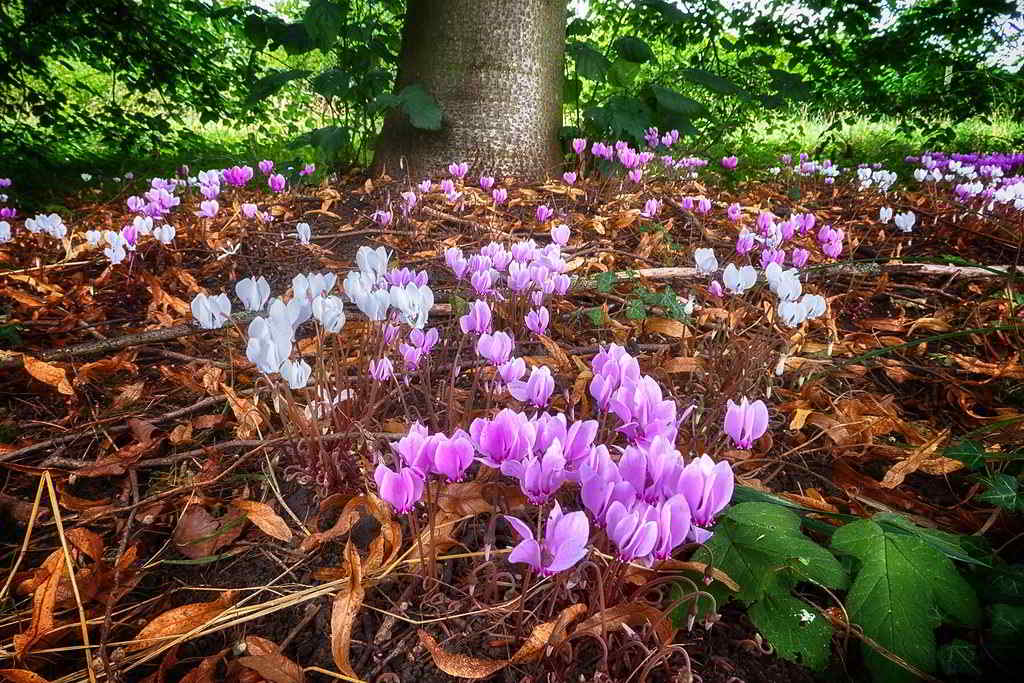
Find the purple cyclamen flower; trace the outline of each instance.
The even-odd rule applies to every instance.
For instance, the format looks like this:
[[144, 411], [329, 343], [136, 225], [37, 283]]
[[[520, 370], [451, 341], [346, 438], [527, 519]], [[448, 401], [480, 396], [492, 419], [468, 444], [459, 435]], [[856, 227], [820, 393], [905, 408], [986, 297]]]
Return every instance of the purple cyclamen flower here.
[[697, 209], [698, 213], [705, 214], [709, 213], [711, 211], [712, 207], [711, 201], [705, 197], [701, 196], [703, 197], [699, 197], [697, 204]]
[[425, 179], [418, 184], [418, 188], [421, 193], [427, 193], [431, 191], [432, 184], [430, 179]]
[[554, 215], [554, 211], [549, 207], [545, 205], [541, 205], [536, 208], [535, 215], [536, 220], [540, 223], [543, 223], [550, 219]]
[[422, 348], [403, 343], [399, 345], [399, 352], [402, 357], [406, 372], [413, 372], [417, 370], [424, 354]]
[[255, 219], [259, 214], [259, 210], [257, 205], [253, 203], [243, 203], [241, 206], [242, 213], [246, 218]]
[[543, 335], [548, 327], [550, 316], [548, 309], [545, 306], [532, 310], [526, 315], [525, 320], [527, 328], [536, 334]]
[[253, 176], [253, 169], [249, 166], [239, 167], [241, 166], [235, 166], [226, 169], [222, 172], [223, 178], [231, 185], [238, 187], [243, 187]]
[[454, 181], [449, 178], [441, 181], [439, 186], [442, 193], [449, 195], [456, 193], [455, 188]]
[[643, 168], [634, 168], [628, 172], [628, 176], [630, 180], [634, 183], [640, 183], [643, 177]]
[[509, 360], [514, 343], [511, 337], [505, 332], [500, 331], [492, 334], [482, 334], [477, 343], [476, 350], [479, 355], [489, 361], [497, 367]]
[[785, 262], [785, 258], [786, 254], [785, 250], [766, 248], [762, 250], [760, 257], [761, 265], [762, 269], [767, 267], [771, 263], [775, 263], [781, 265]]
[[693, 540], [699, 543], [707, 541], [711, 534], [706, 528], [714, 524], [716, 515], [731, 501], [734, 489], [734, 474], [729, 463], [724, 461], [716, 463], [706, 454], [691, 461], [683, 470], [679, 478], [679, 491], [687, 502], [693, 527], [690, 532]]
[[605, 515], [605, 526], [608, 537], [619, 548], [618, 557], [622, 562], [631, 562], [639, 558], [644, 558], [651, 554], [658, 540], [658, 516], [656, 508], [639, 501], [628, 507], [617, 500], [609, 505]]
[[727, 215], [729, 219], [735, 222], [740, 220], [742, 216], [742, 210], [740, 204], [736, 203], [731, 203], [727, 209]]
[[796, 248], [792, 250], [791, 261], [795, 267], [800, 268], [806, 264], [810, 256], [810, 251], [802, 248]]
[[735, 156], [722, 157], [721, 163], [722, 167], [728, 170], [733, 170], [737, 167], [738, 163], [738, 158]]
[[587, 140], [583, 138], [575, 138], [572, 142], [572, 148], [575, 154], [579, 156], [585, 152], [587, 145]]
[[654, 559], [659, 560], [664, 560], [671, 556], [673, 550], [684, 542], [692, 533], [692, 514], [687, 499], [681, 494], [677, 494], [657, 504], [658, 520], [658, 538], [653, 551]]
[[265, 175], [269, 175], [272, 173], [274, 166], [274, 162], [270, 160], [263, 160], [258, 163], [258, 167], [261, 172]]
[[629, 509], [636, 500], [636, 493], [632, 485], [622, 478], [616, 465], [607, 454], [605, 448], [597, 458], [582, 465], [578, 477], [581, 484], [581, 498], [586, 508], [591, 514], [596, 524], [603, 529], [605, 525], [606, 513], [612, 503], [617, 502]]
[[724, 429], [738, 447], [742, 449], [747, 449], [766, 432], [768, 424], [768, 409], [761, 399], [750, 404], [745, 396], [738, 405], [730, 399], [727, 403], [727, 412], [725, 418]]
[[684, 197], [682, 200], [681, 205], [684, 210], [691, 211], [694, 209], [694, 201], [692, 197]]
[[550, 370], [546, 365], [532, 368], [529, 378], [525, 381], [521, 380], [507, 383], [507, 388], [509, 393], [519, 401], [528, 402], [539, 408], [545, 408], [554, 390], [554, 380]]
[[448, 166], [449, 174], [457, 178], [464, 178], [468, 172], [469, 166], [467, 162], [462, 162], [460, 163], [453, 163]]
[[622, 347], [612, 343], [607, 349], [603, 349], [597, 353], [591, 365], [594, 376], [589, 385], [589, 391], [603, 413], [608, 410], [615, 391], [625, 382], [634, 382], [639, 380], [640, 376], [639, 363]]
[[564, 246], [567, 244], [571, 234], [569, 226], [565, 224], [559, 224], [552, 227], [550, 232], [552, 240], [554, 243], [560, 246]]
[[486, 301], [477, 299], [470, 305], [468, 313], [460, 317], [459, 325], [464, 334], [468, 334], [472, 332], [479, 334], [489, 333], [491, 331], [492, 313], [490, 308]]
[[446, 438], [441, 434], [430, 435], [426, 427], [417, 421], [412, 424], [407, 434], [394, 445], [395, 450], [404, 464], [422, 479], [426, 479], [434, 470], [435, 453], [441, 439]]
[[478, 295], [483, 296], [488, 294], [493, 291], [494, 280], [493, 271], [489, 269], [475, 272], [471, 275], [470, 280], [471, 286]]
[[647, 218], [653, 218], [659, 213], [661, 206], [661, 202], [658, 200], [653, 198], [647, 200], [644, 207], [640, 215]]
[[503, 383], [507, 384], [516, 381], [521, 380], [526, 371], [526, 366], [523, 358], [514, 358], [498, 366], [498, 373], [501, 378]]
[[445, 259], [446, 263], [452, 270], [458, 280], [461, 280], [469, 268], [470, 262], [464, 256], [462, 250], [457, 247], [451, 247], [445, 250]]
[[672, 400], [663, 398], [661, 387], [651, 376], [643, 376], [638, 381], [624, 383], [613, 395], [610, 404], [611, 409], [623, 424], [618, 428], [633, 444], [649, 445], [655, 437], [660, 435], [674, 443], [676, 438], [679, 420], [676, 419], [676, 403]]
[[401, 328], [397, 326], [389, 323], [384, 326], [382, 331], [383, 335], [383, 340], [384, 346], [389, 346], [397, 337]]
[[480, 455], [480, 460], [490, 467], [500, 468], [502, 463], [511, 460], [520, 460], [533, 452], [536, 438], [536, 428], [524, 414], [505, 408], [491, 419], [483, 418], [475, 418], [470, 426], [470, 435], [474, 445]]
[[313, 174], [315, 171], [315, 164], [311, 163], [304, 165], [303, 169], [297, 174], [300, 176], [307, 176]]
[[589, 536], [589, 524], [585, 513], [581, 511], [563, 514], [560, 505], [556, 502], [548, 516], [543, 541], [536, 539], [530, 527], [515, 517], [504, 516], [520, 536], [522, 540], [508, 556], [509, 563], [526, 563], [535, 571], [545, 576], [550, 576], [570, 568], [576, 564], [586, 555]]
[[492, 191], [492, 197], [495, 204], [503, 204], [507, 200], [508, 194], [507, 190], [504, 188], [497, 188]]
[[495, 178], [492, 176], [480, 176], [479, 180], [479, 184], [481, 188], [485, 191], [489, 191], [493, 186], [495, 182]]
[[393, 218], [393, 212], [389, 210], [388, 211], [382, 210], [378, 210], [371, 214], [371, 219], [380, 226], [384, 227], [390, 224]]
[[468, 467], [472, 464], [474, 456], [474, 448], [469, 436], [466, 432], [460, 429], [455, 432], [450, 438], [441, 438], [434, 453], [434, 459], [433, 468], [436, 473], [443, 475], [451, 482], [457, 482], [462, 480]]
[[378, 382], [384, 382], [391, 378], [393, 371], [393, 364], [389, 358], [381, 358], [370, 362], [369, 367], [370, 376]]
[[576, 181], [578, 176], [576, 172], [568, 171], [563, 173], [562, 178], [564, 182], [568, 185], [573, 185]]
[[566, 460], [562, 452], [562, 444], [556, 438], [541, 456], [532, 453], [521, 460], [507, 460], [501, 464], [501, 472], [507, 476], [514, 477], [519, 480], [521, 489], [531, 504], [541, 505], [545, 504], [567, 479]]
[[748, 253], [753, 249], [755, 241], [754, 234], [744, 229], [740, 234], [737, 239], [736, 247], [735, 247], [737, 255], [742, 255]]
[[272, 174], [268, 180], [268, 185], [271, 191], [278, 193], [282, 192], [286, 186], [286, 181], [283, 175], [279, 174]]
[[424, 480], [409, 467], [404, 467], [395, 472], [383, 464], [379, 464], [375, 470], [374, 477], [381, 498], [392, 505], [400, 515], [410, 511], [422, 496], [424, 485]]
[[12, 180], [9, 178], [0, 178], [0, 187], [6, 188], [12, 186]]
[[822, 252], [827, 256], [833, 259], [838, 259], [842, 252], [843, 248], [843, 244], [842, 240], [833, 240], [822, 244]]
[[709, 286], [709, 293], [716, 298], [720, 298], [724, 296], [723, 289], [721, 283], [717, 280], [713, 280]]
[[217, 201], [213, 199], [202, 201], [200, 205], [200, 211], [196, 212], [196, 215], [202, 218], [212, 218], [216, 216], [219, 210], [219, 205]]

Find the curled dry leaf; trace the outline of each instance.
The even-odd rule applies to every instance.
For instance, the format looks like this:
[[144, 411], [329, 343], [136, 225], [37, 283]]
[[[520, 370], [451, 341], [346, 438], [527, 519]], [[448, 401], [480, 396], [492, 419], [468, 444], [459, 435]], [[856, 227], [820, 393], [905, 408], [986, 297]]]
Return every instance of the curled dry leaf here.
[[221, 548], [231, 544], [241, 533], [245, 519], [243, 514], [228, 514], [216, 519], [203, 506], [192, 504], [187, 506], [180, 516], [172, 536], [177, 550], [190, 559], [196, 559], [213, 555]]
[[504, 483], [475, 480], [468, 482], [450, 484], [444, 487], [438, 498], [438, 506], [446, 512], [458, 516], [462, 516], [492, 513], [499, 509], [510, 511], [520, 508], [527, 502], [519, 487]]
[[164, 640], [187, 633], [215, 618], [234, 603], [237, 595], [237, 591], [229, 590], [222, 593], [213, 601], [187, 604], [167, 611], [153, 619], [139, 632], [134, 641], [126, 646], [129, 651], [143, 649]]
[[36, 379], [55, 388], [60, 394], [74, 396], [75, 392], [67, 377], [65, 369], [29, 356], [22, 356], [24, 369]]
[[576, 603], [563, 609], [555, 620], [537, 625], [533, 630], [527, 640], [513, 656], [509, 661], [513, 663], [523, 663], [537, 660], [544, 654], [545, 648], [556, 645], [565, 640], [567, 627], [586, 612], [586, 604]]
[[293, 535], [286, 522], [268, 505], [261, 502], [245, 500], [236, 500], [232, 505], [244, 513], [249, 520], [262, 531], [273, 538], [286, 542], [291, 542]]
[[259, 655], [249, 655], [241, 657], [237, 660], [239, 664], [256, 672], [264, 679], [273, 683], [301, 683], [305, 681], [303, 669], [293, 661], [278, 652]]
[[48, 683], [47, 680], [35, 673], [22, 669], [0, 669], [0, 683]]
[[341, 496], [331, 497], [321, 505], [320, 514], [324, 514], [330, 509], [344, 503], [342, 512], [331, 528], [321, 532], [314, 532], [302, 541], [299, 548], [304, 552], [308, 552], [325, 542], [332, 540], [349, 532], [361, 516], [360, 510], [365, 510], [380, 520], [389, 518], [380, 501], [368, 495], [360, 495], [347, 499]]
[[535, 335], [545, 348], [557, 364], [559, 369], [564, 370], [571, 370], [572, 364], [566, 352], [552, 339], [544, 335]]
[[940, 445], [944, 444], [949, 439], [950, 429], [946, 428], [926, 443], [916, 448], [910, 456], [894, 465], [886, 472], [881, 483], [882, 487], [891, 489], [902, 484], [906, 476], [919, 470], [925, 462], [933, 458]]
[[670, 618], [665, 614], [651, 605], [637, 602], [630, 602], [613, 606], [593, 615], [578, 625], [571, 636], [575, 637], [585, 635], [600, 636], [602, 630], [611, 631], [623, 625], [637, 625], [649, 623], [653, 629], [660, 645], [667, 645], [671, 643], [677, 629], [673, 625]]
[[472, 679], [483, 679], [508, 666], [509, 660], [494, 660], [471, 657], [467, 655], [446, 652], [442, 650], [434, 638], [421, 628], [417, 633], [422, 646], [429, 651], [436, 666], [445, 673], [456, 677]]
[[660, 318], [649, 318], [644, 321], [644, 330], [649, 333], [654, 333], [669, 337], [678, 339], [683, 338], [689, 335], [689, 330], [684, 324], [676, 320], [658, 317]]
[[340, 673], [353, 678], [358, 678], [351, 666], [349, 659], [352, 627], [363, 602], [365, 591], [362, 581], [362, 568], [358, 550], [349, 542], [344, 549], [349, 572], [349, 579], [336, 596], [332, 606], [331, 619], [331, 650], [336, 665]]

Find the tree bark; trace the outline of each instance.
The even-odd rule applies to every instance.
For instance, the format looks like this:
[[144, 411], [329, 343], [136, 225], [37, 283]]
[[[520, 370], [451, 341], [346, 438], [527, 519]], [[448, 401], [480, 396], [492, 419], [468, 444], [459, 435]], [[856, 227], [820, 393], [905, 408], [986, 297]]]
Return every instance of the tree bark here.
[[374, 169], [398, 178], [415, 180], [444, 172], [450, 162], [470, 162], [471, 173], [530, 178], [543, 177], [556, 169], [560, 160], [558, 133], [562, 123], [562, 88], [567, 0], [408, 0], [395, 91], [419, 82], [437, 101], [443, 114], [441, 131], [416, 130], [401, 111], [392, 111], [386, 119], [375, 152]]

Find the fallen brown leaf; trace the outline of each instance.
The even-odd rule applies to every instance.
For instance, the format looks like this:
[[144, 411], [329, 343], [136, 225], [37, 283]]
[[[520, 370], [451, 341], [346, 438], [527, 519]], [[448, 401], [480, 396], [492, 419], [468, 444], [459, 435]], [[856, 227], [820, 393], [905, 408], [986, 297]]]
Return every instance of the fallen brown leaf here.
[[66, 375], [66, 370], [55, 365], [24, 355], [22, 357], [24, 367], [28, 373], [36, 379], [56, 389], [60, 394], [74, 396], [75, 392]]
[[285, 521], [268, 505], [260, 502], [245, 500], [235, 500], [233, 505], [245, 513], [246, 517], [263, 532], [276, 539], [289, 543], [293, 537], [292, 532]]
[[340, 673], [353, 678], [359, 678], [351, 666], [349, 659], [352, 627], [363, 602], [365, 591], [362, 581], [362, 568], [358, 550], [349, 542], [344, 550], [349, 572], [349, 579], [336, 596], [332, 606], [331, 619], [331, 650], [336, 665]]
[[220, 614], [235, 602], [237, 591], [228, 590], [221, 593], [214, 601], [188, 604], [167, 611], [150, 621], [126, 647], [130, 651], [143, 649], [160, 641], [187, 633], [208, 622]]

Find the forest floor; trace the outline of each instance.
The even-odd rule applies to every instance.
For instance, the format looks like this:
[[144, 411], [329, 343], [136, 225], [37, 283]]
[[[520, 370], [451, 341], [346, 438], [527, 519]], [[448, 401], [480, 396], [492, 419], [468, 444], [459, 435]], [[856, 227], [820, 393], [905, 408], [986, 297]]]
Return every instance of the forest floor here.
[[[618, 178], [508, 186], [509, 200], [500, 205], [468, 182], [457, 205], [435, 190], [383, 228], [370, 215], [398, 202], [405, 183], [351, 175], [276, 195], [244, 188], [225, 191], [217, 218], [197, 219], [191, 194], [171, 218], [178, 232], [172, 248], [144, 240], [129, 261], [113, 266], [81, 237], [86, 230], [116, 230], [131, 222], [126, 188], [69, 197], [71, 238], [63, 243], [24, 231], [0, 249], [0, 562], [0, 677], [15, 681], [248, 681], [350, 680], [425, 681], [488, 676], [506, 681], [688, 680], [686, 662], [703, 683], [815, 680], [816, 673], [775, 653], [736, 601], [723, 606], [712, 628], [667, 622], [668, 584], [649, 588], [640, 567], [624, 581], [650, 611], [620, 615], [595, 628], [590, 572], [598, 573], [599, 556], [566, 584], [539, 583], [522, 606], [523, 566], [506, 563], [504, 553], [518, 541], [495, 513], [516, 508], [518, 489], [482, 474], [458, 488], [433, 491], [445, 522], [420, 536], [372, 496], [371, 455], [409, 430], [409, 415], [434, 409], [424, 397], [376, 402], [370, 422], [306, 439], [289, 426], [278, 390], [247, 360], [239, 326], [213, 331], [195, 328], [189, 303], [199, 292], [233, 294], [235, 280], [262, 275], [282, 294], [298, 273], [350, 271], [358, 246], [384, 246], [393, 253], [391, 266], [427, 270], [437, 300], [429, 322], [455, 340], [466, 295], [444, 264], [444, 250], [533, 238], [546, 245], [552, 224], [568, 223], [573, 234], [564, 252], [574, 281], [570, 293], [550, 304], [551, 325], [542, 339], [511, 323], [530, 363], [553, 369], [560, 408], [587, 415], [590, 362], [603, 344], [623, 344], [681, 405], [698, 404], [694, 438], [701, 452], [729, 462], [746, 494], [789, 502], [819, 520], [899, 512], [924, 528], [983, 539], [1008, 565], [1022, 561], [1022, 520], [994, 499], [980, 476], [1014, 471], [1024, 437], [1024, 287], [1020, 276], [993, 267], [1019, 264], [1024, 237], [1020, 213], [983, 217], [964, 210], [947, 189], [917, 185], [886, 196], [846, 182], [767, 178], [742, 183], [656, 178], [637, 184]], [[827, 314], [793, 329], [782, 325], [766, 287], [738, 296], [715, 297], [693, 265], [694, 248], [712, 247], [722, 262], [732, 257], [741, 224], [752, 228], [760, 210], [782, 218], [812, 212], [818, 227], [793, 241], [813, 251], [803, 286], [827, 299]], [[865, 678], [857, 636], [828, 591], [802, 585], [799, 593], [830, 617], [836, 636], [828, 672], [839, 681]], [[725, 402], [742, 396], [764, 398], [772, 413], [769, 433], [749, 450], [736, 450], [720, 431]], [[329, 350], [319, 335], [302, 334], [297, 347], [305, 359], [342, 352], [353, 369], [374, 353], [370, 327], [352, 308], [340, 342]], [[846, 231], [839, 261], [820, 255], [813, 234], [826, 223]], [[910, 235], [878, 221], [882, 205], [917, 214]], [[420, 540], [440, 551], [435, 584], [423, 581]], [[460, 369], [457, 397], [471, 401], [479, 381], [470, 362]], [[715, 203], [707, 216], [683, 209], [682, 198], [700, 194]], [[447, 377], [456, 349], [445, 341], [431, 361]], [[275, 217], [269, 225], [243, 217], [241, 204], [255, 202]], [[309, 461], [311, 449], [342, 464], [326, 475]], [[290, 237], [301, 220], [313, 226], [311, 245]], [[539, 224], [534, 211], [541, 203], [555, 209], [555, 219]], [[463, 406], [461, 427], [491, 407]], [[655, 217], [641, 215], [650, 198], [663, 200]], [[734, 201], [744, 210], [739, 224], [723, 211]]]

